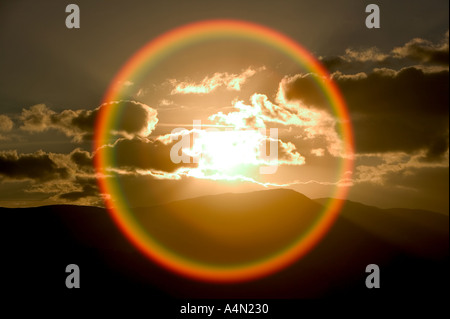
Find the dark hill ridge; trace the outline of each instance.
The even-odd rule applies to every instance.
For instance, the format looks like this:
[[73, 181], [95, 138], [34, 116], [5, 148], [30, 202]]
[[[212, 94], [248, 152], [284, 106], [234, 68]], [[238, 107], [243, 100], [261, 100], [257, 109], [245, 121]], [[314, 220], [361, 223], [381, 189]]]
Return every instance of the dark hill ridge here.
[[[384, 210], [347, 201], [344, 209], [332, 228], [318, 245], [306, 256], [281, 272], [257, 281], [230, 285], [213, 285], [189, 280], [172, 274], [151, 263], [136, 250], [120, 232], [106, 211], [101, 208], [64, 205], [17, 209], [1, 208], [2, 272], [4, 279], [1, 286], [3, 290], [34, 290], [51, 293], [65, 293], [65, 266], [73, 262], [80, 265], [83, 291], [114, 291], [118, 293], [144, 291], [149, 298], [166, 296], [191, 297], [251, 297], [255, 298], [342, 297], [357, 297], [377, 295], [427, 297], [439, 294], [439, 287], [448, 285], [448, 217], [433, 212], [409, 210]], [[243, 261], [247, 247], [265, 246], [252, 254], [263, 254], [273, 249], [277, 242], [282, 244], [291, 239], [291, 235], [300, 229], [302, 224], [310, 222], [322, 208], [318, 203], [292, 190], [277, 189], [243, 194], [225, 194], [200, 197], [137, 210], [137, 216], [152, 229], [160, 241], [187, 254], [194, 252], [180, 244], [189, 239], [198, 254], [197, 258], [210, 258], [210, 262], [226, 262], [220, 257], [226, 253], [231, 261], [233, 249], [237, 251], [234, 262]], [[365, 288], [365, 265], [376, 262], [381, 268], [382, 288], [376, 291]], [[272, 242], [258, 243], [260, 231], [271, 227], [280, 235]], [[224, 243], [222, 239], [228, 236], [231, 230], [236, 241]], [[242, 219], [245, 213], [257, 222], [251, 223]], [[186, 223], [174, 224], [174, 216]], [[216, 224], [215, 231], [211, 233], [207, 227]], [[222, 244], [216, 251], [224, 251], [222, 255], [212, 250]]]
[[[402, 209], [395, 208], [391, 209], [382, 209], [347, 200], [341, 213], [341, 218], [345, 218], [368, 232], [404, 250], [417, 255], [432, 258], [440, 258], [448, 255], [449, 243], [449, 217], [439, 213], [424, 210]], [[329, 199], [317, 199], [316, 201], [320, 203], [325, 203]]]

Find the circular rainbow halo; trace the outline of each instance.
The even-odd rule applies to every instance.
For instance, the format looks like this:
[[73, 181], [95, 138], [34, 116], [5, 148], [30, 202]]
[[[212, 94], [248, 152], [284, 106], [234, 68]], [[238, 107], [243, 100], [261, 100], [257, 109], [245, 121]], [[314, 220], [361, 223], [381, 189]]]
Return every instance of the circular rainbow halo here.
[[[342, 181], [349, 178], [353, 165], [353, 138], [351, 124], [344, 100], [328, 72], [309, 52], [293, 40], [277, 31], [254, 23], [231, 20], [213, 20], [193, 23], [173, 29], [152, 40], [135, 53], [123, 66], [112, 81], [99, 112], [95, 133], [95, 162], [100, 188], [111, 216], [124, 234], [149, 259], [176, 273], [199, 280], [217, 282], [233, 282], [255, 279], [277, 272], [298, 260], [314, 247], [327, 232], [338, 215], [351, 183]], [[143, 84], [152, 77], [164, 77], [164, 70], [172, 72], [169, 61], [175, 57], [195, 58], [201, 46], [226, 48], [227, 43], [247, 43], [279, 55], [308, 74], [314, 74], [314, 87], [323, 98], [336, 125], [336, 134], [341, 142], [343, 156], [336, 156], [333, 173], [337, 182], [328, 184], [331, 199], [324, 205], [308, 204], [309, 213], [302, 214], [301, 210], [288, 205], [285, 201], [296, 200], [286, 195], [281, 202], [265, 198], [266, 207], [243, 205], [227, 213], [234, 198], [227, 193], [220, 196], [223, 203], [211, 204], [207, 198], [174, 202], [153, 206], [151, 200], [157, 199], [161, 188], [170, 189], [172, 194], [177, 192], [174, 186], [186, 182], [185, 189], [201, 182], [204, 189], [214, 189], [212, 193], [219, 193], [214, 187], [222, 183], [234, 186], [252, 184], [253, 188], [286, 188], [289, 182], [270, 182], [243, 176], [235, 157], [226, 158], [223, 154], [234, 153], [234, 147], [247, 162], [254, 166], [254, 153], [249, 151], [248, 141], [254, 138], [259, 143], [260, 136], [233, 127], [230, 133], [216, 132], [199, 135], [209, 157], [208, 168], [202, 161], [178, 168], [170, 163], [170, 132], [157, 131], [171, 125], [169, 116], [165, 115], [171, 109], [186, 110], [179, 104], [163, 99], [165, 108], [149, 108], [145, 100], [146, 89]], [[154, 91], [168, 89], [169, 96], [185, 97], [188, 104], [194, 98], [205, 98], [211, 92], [218, 92], [222, 85], [225, 98], [234, 93], [242, 93], [245, 81], [264, 67], [246, 69], [240, 74], [211, 71], [210, 75], [197, 82], [204, 86], [187, 89], [189, 81], [182, 82], [169, 78], [152, 87]], [[253, 94], [251, 107], [240, 100], [232, 99], [238, 115], [246, 111], [261, 111], [261, 107], [273, 108], [277, 107], [260, 94]], [[123, 106], [130, 104], [141, 112], [146, 122], [145, 129], [127, 135], [127, 128], [134, 126], [126, 122], [126, 117], [131, 111]], [[296, 161], [279, 168], [280, 173], [304, 164], [303, 157], [293, 151], [293, 143], [280, 143], [281, 149], [296, 154]], [[221, 112], [208, 118], [215, 119], [221, 116], [222, 122], [209, 124], [219, 129], [223, 123], [229, 128], [232, 117]], [[143, 188], [147, 192], [148, 208], [136, 199]], [[290, 126], [304, 130], [307, 125], [290, 122]], [[163, 152], [167, 152], [164, 163], [155, 159]], [[291, 105], [286, 110], [295, 115], [301, 114]], [[310, 183], [296, 178], [295, 183], [306, 185]], [[139, 150], [152, 148], [152, 152], [146, 155]], [[263, 123], [255, 128], [268, 128]], [[152, 169], [150, 164], [159, 165], [157, 169]], [[226, 144], [231, 137], [237, 141]], [[129, 157], [140, 157], [135, 162]], [[209, 99], [206, 103], [221, 101]], [[142, 168], [130, 170], [133, 165]], [[183, 94], [175, 91], [184, 88]], [[213, 79], [217, 84], [208, 85]], [[235, 176], [225, 175], [229, 171]], [[234, 60], [241, 61], [238, 55]]]

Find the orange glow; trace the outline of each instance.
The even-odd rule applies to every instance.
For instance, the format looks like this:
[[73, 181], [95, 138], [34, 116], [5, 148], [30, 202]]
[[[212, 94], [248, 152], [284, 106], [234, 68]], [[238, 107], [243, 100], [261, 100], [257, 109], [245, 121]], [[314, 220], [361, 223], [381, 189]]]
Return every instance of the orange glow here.
[[[162, 266], [181, 275], [204, 281], [221, 282], [232, 282], [256, 279], [278, 271], [298, 260], [314, 247], [328, 231], [341, 210], [343, 201], [338, 199], [331, 201], [325, 208], [317, 222], [302, 236], [294, 243], [280, 252], [261, 261], [233, 267], [222, 267], [199, 263], [180, 256], [164, 247], [150, 236], [135, 220], [131, 209], [124, 198], [117, 180], [104, 177], [111, 173], [105, 168], [115, 160], [101, 146], [108, 143], [111, 129], [117, 116], [117, 111], [112, 105], [101, 109], [96, 125], [94, 149], [97, 153], [95, 165], [99, 176], [98, 180], [101, 191], [105, 195], [105, 201], [111, 215], [120, 229], [135, 246], [148, 257]], [[354, 143], [350, 118], [343, 97], [325, 69], [310, 53], [293, 40], [275, 30], [249, 22], [229, 20], [213, 20], [189, 24], [170, 31], [149, 42], [130, 58], [112, 81], [104, 97], [104, 104], [121, 99], [122, 83], [140, 76], [141, 70], [150, 68], [172, 52], [198, 41], [230, 36], [259, 42], [275, 48], [284, 53], [311, 72], [317, 74], [324, 81], [318, 82], [341, 124], [340, 128], [345, 147], [345, 154], [353, 154]], [[353, 157], [344, 158], [339, 173], [342, 178], [350, 176], [353, 168]], [[347, 194], [349, 185], [336, 186], [334, 197], [344, 199]]]

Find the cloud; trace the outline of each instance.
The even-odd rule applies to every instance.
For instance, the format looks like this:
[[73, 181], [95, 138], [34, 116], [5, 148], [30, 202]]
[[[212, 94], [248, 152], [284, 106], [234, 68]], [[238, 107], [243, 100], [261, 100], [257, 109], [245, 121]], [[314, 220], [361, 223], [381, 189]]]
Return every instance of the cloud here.
[[[391, 69], [375, 69], [370, 73], [347, 75], [337, 72], [332, 75], [344, 96], [351, 114], [357, 151], [361, 153], [369, 153], [403, 151], [410, 152], [425, 149], [429, 150], [429, 158], [438, 157], [448, 148], [448, 132], [449, 76], [448, 71], [426, 72], [413, 66], [396, 71]], [[303, 104], [325, 109], [329, 108], [319, 90], [311, 90], [311, 83], [314, 79], [315, 75], [288, 77], [283, 80], [280, 86], [279, 94], [287, 100], [299, 101]]]
[[426, 162], [436, 162], [440, 160], [445, 156], [448, 151], [449, 147], [449, 140], [448, 131], [447, 134], [443, 134], [442, 136], [436, 138], [433, 142], [429, 147], [425, 155], [422, 160]]
[[449, 32], [447, 31], [443, 38], [439, 41], [435, 43], [425, 39], [419, 38], [415, 38], [403, 45], [394, 48], [390, 51], [386, 52], [382, 52], [376, 47], [354, 49], [356, 48], [347, 48], [344, 55], [327, 57], [321, 57], [322, 63], [330, 70], [336, 70], [352, 72], [356, 70], [367, 69], [367, 67], [374, 68], [389, 67], [403, 68], [411, 65], [411, 62], [418, 63], [424, 66], [434, 66], [448, 69], [449, 61]]
[[[195, 129], [191, 130], [182, 130], [153, 139], [146, 138], [124, 139], [117, 140], [114, 144], [103, 147], [101, 151], [114, 157], [114, 165], [106, 167], [106, 171], [114, 172], [122, 176], [146, 176], [161, 180], [179, 180], [194, 177], [200, 179], [240, 181], [266, 185], [257, 181], [260, 174], [260, 167], [287, 165], [305, 165], [305, 159], [297, 150], [294, 144], [290, 142], [285, 142], [271, 136], [267, 136], [258, 131], [247, 130], [243, 131], [206, 131]], [[176, 143], [179, 147], [174, 148], [179, 156], [185, 157], [182, 162], [174, 163], [171, 152]], [[190, 141], [188, 146], [180, 143], [184, 140]], [[266, 145], [266, 149], [262, 149], [259, 145]], [[274, 150], [274, 144], [277, 152], [275, 157]], [[140, 154], [134, 157], [129, 154]], [[261, 156], [263, 151], [265, 156]]]
[[280, 81], [277, 96], [277, 100], [285, 104], [296, 100], [306, 107], [312, 108], [329, 110], [329, 103], [318, 85], [322, 80], [320, 77], [312, 73], [307, 73], [305, 74], [299, 74], [285, 77]]
[[41, 150], [33, 153], [24, 153], [20, 154], [14, 150], [0, 152], [0, 182], [5, 183], [11, 183], [19, 181], [25, 182], [24, 187], [22, 191], [26, 194], [39, 194], [40, 199], [44, 198], [50, 203], [73, 202], [73, 203], [91, 205], [102, 205], [102, 199], [97, 186], [95, 173], [92, 160], [92, 155], [88, 152], [77, 148], [68, 154], [54, 153], [47, 153]]
[[292, 142], [284, 142], [279, 139], [277, 140], [278, 146], [278, 157], [276, 161], [277, 166], [278, 165], [304, 165], [305, 163], [305, 158], [299, 153], [298, 152], [295, 146]]
[[212, 92], [220, 87], [224, 87], [228, 90], [235, 91], [240, 91], [242, 86], [247, 80], [249, 78], [255, 75], [257, 72], [266, 69], [262, 67], [256, 70], [251, 68], [244, 70], [239, 74], [231, 74], [226, 72], [222, 73], [214, 73], [214, 75], [205, 77], [200, 83], [190, 82], [179, 82], [173, 79], [169, 81], [174, 87], [171, 93], [172, 95], [179, 94], [207, 94]]
[[133, 101], [114, 101], [102, 105], [94, 110], [65, 110], [58, 113], [50, 109], [45, 104], [38, 104], [23, 110], [20, 118], [23, 124], [20, 129], [31, 132], [40, 132], [52, 129], [57, 130], [72, 138], [73, 142], [79, 142], [92, 139], [94, 132], [95, 124], [97, 117], [103, 108], [116, 108], [120, 115], [120, 120], [117, 124], [113, 133], [131, 137], [136, 136], [148, 136], [155, 127], [158, 120], [156, 110], [142, 103]]
[[[12, 129], [14, 125], [13, 122], [8, 116], [4, 115], [0, 115], [0, 133], [3, 132], [10, 132]], [[0, 141], [9, 139], [9, 137], [3, 136], [1, 133], [0, 135]]]
[[91, 153], [77, 148], [77, 149], [73, 150], [69, 155], [70, 160], [77, 166], [78, 170], [88, 172], [93, 172], [94, 168], [93, 157]]
[[385, 59], [389, 57], [389, 55], [387, 54], [383, 54], [379, 49], [375, 47], [371, 47], [371, 48], [359, 50], [354, 50], [356, 49], [349, 48], [345, 50], [345, 55], [340, 57], [345, 61], [350, 62], [354, 61], [363, 62], [373, 61], [378, 62], [384, 61]]
[[325, 150], [322, 148], [311, 149], [311, 154], [312, 154], [318, 157], [323, 157], [325, 154]]
[[170, 106], [174, 104], [174, 102], [170, 100], [166, 99], [163, 99], [159, 101], [159, 105], [162, 106]]
[[0, 132], [8, 132], [12, 130], [13, 126], [13, 122], [8, 116], [4, 115], [0, 115]]
[[391, 53], [394, 58], [401, 59], [406, 58], [422, 63], [428, 63], [433, 64], [444, 65], [448, 66], [449, 62], [449, 32], [447, 31], [445, 38], [441, 42], [436, 44], [424, 39], [416, 38], [410, 41], [403, 46], [394, 48]]
[[138, 138], [128, 139], [122, 138], [117, 140], [114, 144], [110, 145], [104, 146], [102, 151], [113, 154], [115, 167], [119, 169], [134, 172], [137, 170], [149, 170], [167, 172], [173, 172], [182, 167], [194, 167], [198, 164], [190, 163], [174, 163], [170, 157], [171, 148], [178, 142], [177, 138], [170, 142], [170, 134], [160, 139]]
[[[83, 199], [83, 202], [91, 204], [97, 202], [102, 203], [99, 195], [99, 191], [96, 179], [91, 177], [76, 177], [74, 182], [76, 190], [69, 191], [61, 193], [55, 196], [55, 198], [64, 200], [70, 202], [78, 202]], [[86, 201], [86, 199], [91, 197], [90, 201]]]
[[368, 205], [380, 206], [385, 208], [400, 207], [438, 211], [448, 215], [449, 209], [449, 200], [448, 196], [449, 188], [449, 170], [448, 165], [445, 167], [426, 167], [416, 168], [412, 167], [408, 169], [384, 174], [381, 178], [381, 183], [367, 181], [358, 183], [352, 188], [350, 198]]
[[19, 153], [15, 150], [0, 151], [0, 176], [10, 181], [21, 180], [29, 180], [42, 183], [57, 180], [69, 180], [76, 176], [86, 176], [94, 174], [93, 159], [92, 153], [76, 148], [68, 154], [45, 152], [41, 150], [31, 153]]
[[68, 180], [54, 180], [43, 183], [34, 183], [32, 184], [24, 190], [29, 196], [33, 194], [39, 194], [40, 197], [45, 196], [48, 203], [72, 203], [80, 205], [92, 205], [103, 206], [103, 200], [97, 185], [97, 180], [94, 176], [78, 175]]
[[19, 154], [15, 151], [4, 151], [0, 152], [0, 178], [2, 176], [8, 180], [21, 180], [28, 179], [40, 182], [44, 182], [55, 179], [66, 179], [70, 176], [70, 172], [68, 168], [60, 165], [54, 155], [40, 151], [34, 153], [24, 154]]
[[227, 113], [219, 112], [209, 117], [210, 120], [217, 124], [229, 125], [239, 129], [245, 129], [249, 128], [253, 129], [264, 128], [268, 125], [285, 126], [293, 126], [297, 127], [297, 138], [313, 140], [324, 140], [328, 151], [332, 155], [336, 157], [347, 157], [352, 155], [346, 153], [344, 144], [336, 130], [337, 120], [328, 113], [328, 109], [321, 109], [324, 107], [311, 107], [304, 103], [294, 99], [292, 95], [285, 95], [285, 87], [291, 85], [295, 85], [298, 79], [307, 84], [307, 88], [302, 88], [315, 100], [314, 104], [327, 103], [327, 100], [320, 95], [314, 95], [310, 93], [313, 89], [318, 93], [317, 84], [311, 83], [318, 80], [301, 75], [297, 75], [292, 77], [287, 77], [282, 80], [280, 84], [280, 88], [277, 95], [277, 104], [271, 102], [265, 94], [255, 94], [250, 97], [250, 106], [239, 100], [233, 101], [233, 106], [237, 111]]
[[275, 104], [270, 101], [266, 95], [254, 93], [250, 99], [250, 106], [243, 101], [237, 100], [233, 101], [233, 106], [237, 111], [224, 114], [223, 112], [219, 112], [210, 116], [209, 119], [215, 123], [218, 124], [230, 125], [238, 129], [245, 128], [265, 128], [267, 123], [276, 123], [284, 125], [307, 126], [314, 125], [317, 121], [318, 114], [317, 114], [310, 110], [298, 107], [298, 105], [280, 104]]
[[[420, 151], [413, 154], [409, 154], [404, 152], [375, 153], [371, 154], [363, 154], [358, 156], [354, 182], [357, 183], [370, 183], [382, 185], [393, 185], [393, 180], [400, 180], [407, 176], [414, 175], [421, 170], [428, 169], [439, 169], [448, 167], [448, 150], [445, 155], [439, 162], [435, 161], [423, 161], [427, 156], [426, 151]], [[396, 183], [395, 185], [405, 187], [402, 183]]]
[[[422, 39], [413, 39], [404, 45], [387, 52], [381, 52], [378, 48], [360, 49], [347, 49], [343, 56], [322, 58], [322, 62], [330, 69], [337, 70], [330, 75], [342, 92], [350, 113], [353, 126], [356, 149], [355, 173], [350, 182], [359, 186], [376, 185], [401, 189], [408, 192], [416, 192], [426, 189], [418, 182], [426, 176], [437, 176], [441, 171], [448, 172], [449, 132], [448, 122], [449, 88], [448, 59], [448, 31], [444, 39], [435, 43]], [[282, 103], [298, 102], [300, 105], [330, 113], [329, 105], [315, 82], [323, 80], [314, 74], [299, 74], [285, 77], [280, 83], [277, 98]], [[305, 128], [310, 130], [325, 129], [325, 137], [335, 131], [319, 125]], [[324, 154], [315, 148], [311, 153], [318, 155]], [[334, 125], [330, 119], [329, 126]]]

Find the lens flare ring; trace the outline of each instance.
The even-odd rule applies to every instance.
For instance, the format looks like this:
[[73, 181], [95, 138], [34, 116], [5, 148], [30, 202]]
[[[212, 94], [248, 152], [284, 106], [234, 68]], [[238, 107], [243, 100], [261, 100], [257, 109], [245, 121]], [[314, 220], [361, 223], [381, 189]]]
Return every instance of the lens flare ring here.
[[[133, 213], [122, 193], [121, 186], [117, 180], [104, 177], [110, 174], [107, 170], [108, 165], [114, 164], [114, 158], [100, 146], [106, 144], [117, 120], [118, 112], [110, 102], [110, 107], [102, 108], [96, 122], [94, 149], [96, 153], [95, 164], [100, 188], [111, 216], [124, 234], [140, 251], [153, 261], [168, 269], [184, 276], [199, 280], [213, 282], [233, 282], [251, 280], [279, 271], [302, 257], [316, 245], [329, 229], [338, 215], [349, 188], [348, 183], [338, 186], [332, 200], [326, 204], [320, 216], [307, 232], [296, 241], [282, 251], [265, 259], [234, 267], [229, 266], [223, 267], [204, 264], [184, 258], [165, 248], [146, 233], [133, 217]], [[275, 30], [250, 22], [231, 20], [210, 20], [188, 24], [172, 30], [154, 39], [144, 46], [128, 60], [112, 81], [104, 97], [103, 103], [121, 100], [122, 84], [131, 79], [139, 79], [143, 70], [149, 70], [172, 53], [199, 42], [224, 37], [234, 37], [238, 39], [246, 39], [264, 44], [285, 54], [310, 72], [317, 74], [321, 81], [316, 81], [340, 122], [339, 130], [344, 144], [346, 154], [353, 154], [354, 144], [350, 118], [343, 98], [339, 90], [324, 67], [305, 49], [293, 40]], [[353, 168], [352, 155], [343, 159], [338, 173], [341, 178], [348, 177]]]

